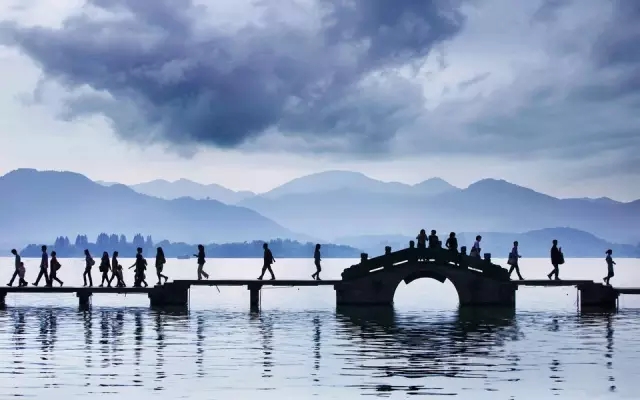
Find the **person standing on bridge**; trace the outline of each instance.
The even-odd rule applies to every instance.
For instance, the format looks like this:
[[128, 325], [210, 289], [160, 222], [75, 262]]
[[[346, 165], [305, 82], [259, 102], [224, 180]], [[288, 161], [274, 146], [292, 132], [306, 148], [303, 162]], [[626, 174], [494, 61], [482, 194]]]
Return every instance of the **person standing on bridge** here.
[[446, 248], [449, 250], [457, 253], [458, 251], [458, 243], [455, 232], [451, 232], [445, 244]]
[[417, 243], [417, 248], [420, 249], [426, 249], [426, 245], [427, 239], [426, 231], [423, 229], [421, 229], [418, 236], [416, 237]]
[[198, 280], [202, 280], [202, 278], [208, 279], [209, 277], [208, 273], [203, 270], [203, 267], [206, 262], [205, 248], [202, 244], [198, 244], [198, 254], [194, 254], [197, 258], [198, 269], [197, 270]]
[[480, 259], [481, 257], [481, 249], [480, 244], [482, 237], [478, 235], [469, 254], [471, 256]]
[[559, 280], [559, 265], [564, 264], [564, 257], [561, 251], [561, 248], [558, 248], [558, 242], [555, 238], [552, 242], [552, 247], [550, 251], [551, 262], [554, 268], [547, 276], [551, 280], [553, 275], [555, 275], [555, 280]]
[[431, 230], [431, 233], [428, 238], [429, 248], [433, 249], [434, 248], [440, 248], [441, 246], [441, 242], [440, 242], [435, 230]]
[[109, 273], [111, 270], [110, 260], [109, 257], [108, 252], [104, 251], [102, 256], [101, 261], [99, 268], [99, 270], [102, 274], [102, 278], [101, 283], [98, 287], [104, 287], [104, 285], [105, 281], [110, 287], [109, 282]]
[[56, 251], [52, 251], [51, 255], [50, 266], [50, 276], [49, 274], [50, 279], [51, 287], [53, 283], [53, 281], [59, 282], [61, 288], [63, 285], [63, 281], [62, 281], [58, 278], [57, 277], [57, 272], [61, 267], [61, 265], [57, 259], [57, 255]]
[[320, 244], [316, 244], [314, 254], [314, 262], [316, 267], [316, 271], [311, 277], [316, 280], [321, 280], [319, 276], [319, 275], [321, 271], [321, 263], [320, 265], [321, 257], [320, 250], [321, 246]]
[[165, 265], [166, 261], [164, 253], [162, 247], [158, 247], [155, 261], [155, 265], [158, 279], [158, 286], [162, 285], [161, 279], [163, 278], [165, 282], [164, 283], [166, 284], [168, 280], [168, 277], [162, 274], [164, 263]]
[[21, 258], [16, 249], [12, 249], [10, 254], [13, 254], [15, 259], [14, 266], [15, 270], [8, 284], [9, 287], [11, 287], [16, 277], [19, 277], [19, 270], [21, 263]]
[[271, 251], [268, 247], [268, 246], [267, 242], [263, 244], [264, 254], [263, 261], [264, 261], [261, 274], [258, 278], [258, 280], [262, 280], [264, 275], [267, 270], [270, 272], [271, 276], [271, 280], [275, 280], [276, 279], [274, 274], [271, 268], [271, 265], [276, 261]]
[[520, 280], [524, 280], [524, 279], [521, 275], [519, 268], [519, 258], [521, 258], [518, 251], [518, 245], [519, 245], [518, 241], [514, 241], [512, 250], [511, 251], [509, 255], [508, 262], [510, 266], [509, 273], [509, 277], [511, 277], [512, 272], [515, 270]]
[[90, 254], [90, 253], [88, 249], [84, 249], [85, 259], [85, 270], [83, 274], [84, 287], [88, 286], [87, 285], [87, 278], [88, 276], [89, 283], [89, 287], [93, 286], [91, 272], [92, 266], [96, 263]]
[[125, 287], [122, 274], [122, 267], [119, 263], [117, 258], [119, 254], [118, 251], [114, 251], [112, 255], [111, 264], [112, 273], [107, 286], [111, 287], [112, 280], [117, 279], [116, 287]]
[[42, 256], [40, 266], [40, 271], [38, 275], [35, 283], [33, 283], [33, 286], [37, 286], [41, 278], [44, 277], [45, 282], [45, 286], [50, 287], [51, 283], [49, 280], [48, 272], [49, 266], [49, 257], [47, 251], [47, 246], [43, 244], [41, 248], [42, 252]]
[[609, 249], [606, 252], [606, 261], [608, 269], [607, 277], [603, 278], [603, 279], [606, 285], [610, 286], [610, 278], [614, 277], [614, 267], [613, 267], [616, 263], [613, 261], [612, 256], [612, 251], [613, 250]]

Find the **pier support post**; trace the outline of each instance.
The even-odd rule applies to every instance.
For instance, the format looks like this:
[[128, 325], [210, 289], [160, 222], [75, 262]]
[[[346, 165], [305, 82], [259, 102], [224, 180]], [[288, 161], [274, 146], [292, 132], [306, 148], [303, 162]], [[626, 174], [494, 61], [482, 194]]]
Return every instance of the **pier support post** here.
[[578, 286], [580, 294], [580, 305], [581, 309], [588, 308], [592, 308], [614, 310], [617, 308], [617, 302], [619, 294], [614, 288], [602, 284], [589, 283]]
[[76, 294], [79, 301], [79, 307], [84, 309], [85, 308], [89, 308], [91, 303], [92, 292], [91, 292], [87, 290], [79, 290]]
[[6, 298], [7, 292], [5, 291], [0, 291], [0, 309], [4, 309], [6, 306]]
[[178, 307], [182, 308], [184, 307], [188, 307], [189, 299], [189, 286], [172, 282], [173, 283], [168, 283], [162, 286], [156, 286], [149, 292], [148, 296], [150, 300], [150, 305], [155, 308]]
[[261, 286], [263, 285], [257, 284], [251, 284], [246, 288], [249, 290], [250, 294], [250, 309], [253, 310], [258, 310], [260, 307], [260, 302]]

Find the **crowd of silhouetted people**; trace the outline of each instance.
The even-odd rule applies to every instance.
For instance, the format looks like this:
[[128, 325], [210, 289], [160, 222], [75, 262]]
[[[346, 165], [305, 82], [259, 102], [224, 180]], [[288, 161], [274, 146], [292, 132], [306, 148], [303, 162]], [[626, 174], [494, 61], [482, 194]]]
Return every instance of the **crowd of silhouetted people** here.
[[[123, 267], [118, 260], [119, 255], [117, 251], [112, 252], [111, 258], [106, 250], [102, 255], [98, 269], [101, 274], [101, 282], [99, 287], [111, 287], [115, 279], [115, 287], [126, 287], [123, 275]], [[58, 278], [58, 272], [62, 266], [58, 259], [54, 250], [49, 257], [47, 246], [43, 245], [39, 272], [33, 286], [38, 286], [43, 277], [46, 287], [52, 287], [55, 280], [61, 287], [65, 283]], [[134, 264], [128, 268], [134, 270], [134, 282], [133, 287], [148, 287], [146, 280], [147, 261], [144, 256], [142, 247], [137, 247]], [[559, 280], [559, 266], [564, 264], [564, 256], [557, 240], [553, 240], [549, 258], [554, 269], [546, 276], [550, 279]], [[423, 228], [416, 237], [418, 249], [435, 248], [442, 248], [442, 243], [438, 238], [436, 230], [432, 230], [428, 236]], [[11, 252], [15, 258], [15, 270], [8, 286], [12, 286], [16, 278], [19, 278], [18, 285], [22, 287], [29, 285], [25, 279], [25, 265], [17, 251], [13, 248]], [[519, 264], [520, 255], [517, 241], [515, 241], [508, 257], [509, 277], [515, 272], [520, 280], [524, 279], [521, 274]], [[263, 246], [264, 253], [262, 270], [258, 280], [262, 280], [268, 270], [272, 280], [276, 279], [272, 266], [276, 261], [266, 242]], [[157, 247], [155, 261], [155, 268], [158, 281], [156, 285], [162, 285], [167, 283], [168, 277], [162, 273], [166, 259], [162, 247]], [[83, 275], [84, 287], [93, 287], [92, 268], [96, 263], [88, 249], [84, 249], [85, 267]], [[193, 256], [197, 258], [197, 280], [209, 279], [209, 274], [203, 270], [206, 260], [205, 247], [201, 244], [197, 246], [198, 252]], [[466, 247], [458, 248], [458, 242], [455, 232], [451, 232], [445, 243], [445, 248], [452, 252], [466, 254]], [[607, 276], [602, 279], [606, 285], [610, 285], [610, 280], [614, 275], [614, 267], [615, 263], [612, 258], [613, 251], [610, 249], [606, 251]], [[313, 257], [316, 270], [311, 276], [313, 280], [320, 280], [321, 264], [320, 244], [316, 244]], [[482, 236], [477, 235], [469, 253], [470, 257], [481, 259], [481, 244]]]
[[[550, 259], [553, 269], [547, 276], [550, 279], [560, 280], [559, 275], [559, 266], [565, 262], [561, 247], [558, 247], [558, 240], [553, 239], [550, 251]], [[416, 237], [417, 243], [417, 248], [421, 249], [430, 248], [442, 248], [442, 243], [438, 238], [436, 230], [432, 230], [428, 236], [423, 228]], [[507, 264], [510, 266], [509, 271], [509, 278], [515, 271], [519, 280], [524, 280], [521, 274], [519, 266], [519, 260], [521, 256], [518, 248], [519, 242], [514, 240], [512, 250], [509, 252]], [[605, 261], [607, 265], [607, 276], [602, 279], [606, 285], [610, 285], [610, 280], [614, 275], [614, 267], [615, 263], [612, 258], [613, 251], [609, 249], [605, 252], [606, 256]], [[445, 248], [456, 253], [465, 253], [466, 246], [458, 250], [458, 242], [455, 232], [451, 232], [445, 243]], [[481, 259], [481, 246], [482, 235], [477, 235], [468, 256]]]

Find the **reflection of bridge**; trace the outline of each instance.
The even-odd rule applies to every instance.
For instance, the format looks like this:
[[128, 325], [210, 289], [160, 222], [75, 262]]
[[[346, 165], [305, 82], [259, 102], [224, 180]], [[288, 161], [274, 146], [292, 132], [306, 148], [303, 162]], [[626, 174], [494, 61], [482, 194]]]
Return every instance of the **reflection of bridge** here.
[[640, 294], [640, 288], [615, 288], [585, 280], [537, 280], [511, 281], [507, 270], [491, 262], [490, 254], [485, 254], [484, 260], [444, 249], [420, 249], [413, 247], [394, 252], [387, 246], [384, 255], [370, 259], [362, 253], [361, 262], [342, 271], [342, 280], [317, 281], [313, 280], [177, 280], [162, 286], [143, 288], [98, 288], [58, 287], [54, 288], [34, 287], [10, 287], [0, 288], [0, 306], [4, 306], [7, 293], [76, 293], [81, 306], [88, 306], [93, 293], [139, 293], [148, 295], [151, 306], [160, 307], [175, 306], [188, 307], [190, 286], [246, 286], [250, 293], [250, 304], [252, 308], [259, 307], [261, 288], [265, 286], [315, 286], [328, 285], [335, 286], [337, 305], [367, 306], [372, 305], [392, 305], [395, 292], [401, 282], [409, 283], [420, 278], [430, 278], [442, 282], [449, 280], [457, 290], [460, 306], [498, 306], [515, 307], [516, 292], [519, 286], [576, 286], [580, 294], [581, 307], [593, 307], [616, 308], [619, 294]]

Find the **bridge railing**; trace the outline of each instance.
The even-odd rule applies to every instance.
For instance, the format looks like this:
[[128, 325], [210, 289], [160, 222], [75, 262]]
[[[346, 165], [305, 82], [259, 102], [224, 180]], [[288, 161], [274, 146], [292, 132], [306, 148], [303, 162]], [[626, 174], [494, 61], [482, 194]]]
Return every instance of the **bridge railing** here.
[[356, 279], [381, 269], [397, 267], [410, 262], [430, 262], [442, 265], [446, 265], [452, 268], [462, 268], [472, 270], [482, 274], [483, 276], [500, 280], [509, 280], [508, 271], [500, 266], [492, 263], [489, 259], [481, 259], [457, 252], [441, 248], [419, 248], [411, 247], [392, 252], [390, 247], [386, 247], [383, 255], [371, 258], [364, 252], [361, 256], [361, 262], [351, 266], [344, 270], [342, 274], [343, 280]]

